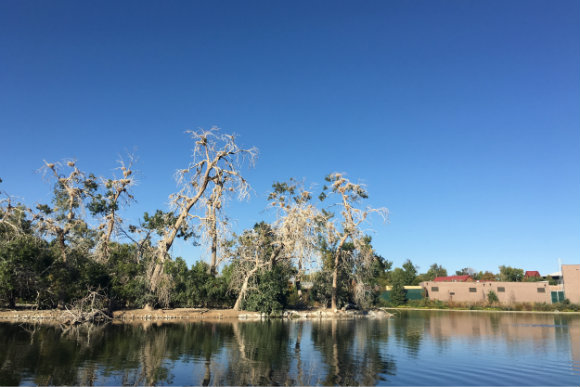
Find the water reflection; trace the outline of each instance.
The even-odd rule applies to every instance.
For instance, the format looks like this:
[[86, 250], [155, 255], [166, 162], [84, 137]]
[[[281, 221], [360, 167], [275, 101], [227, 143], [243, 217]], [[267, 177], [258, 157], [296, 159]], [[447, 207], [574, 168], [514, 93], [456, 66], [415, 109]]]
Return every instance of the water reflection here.
[[380, 381], [385, 381], [387, 375], [394, 375], [396, 368], [394, 361], [391, 356], [384, 356], [379, 348], [388, 340], [388, 330], [385, 321], [369, 320], [364, 325], [357, 321], [331, 320], [333, 321], [319, 321], [312, 323], [312, 340], [315, 349], [321, 353], [323, 360], [327, 367], [326, 377], [322, 381], [323, 385], [373, 385]]
[[[508, 384], [572, 384], [580, 374], [580, 317], [562, 315], [430, 312], [405, 312], [390, 320], [322, 321], [278, 321], [216, 323], [119, 325], [76, 327], [63, 331], [59, 327], [24, 325], [0, 324], [0, 385], [38, 384], [43, 385], [367, 385], [385, 384], [422, 385], [447, 384], [478, 385]], [[520, 377], [523, 368], [534, 375], [528, 383]], [[497, 379], [489, 380], [479, 376], [489, 372], [497, 374]], [[456, 379], [444, 379], [440, 375], [455, 375]]]

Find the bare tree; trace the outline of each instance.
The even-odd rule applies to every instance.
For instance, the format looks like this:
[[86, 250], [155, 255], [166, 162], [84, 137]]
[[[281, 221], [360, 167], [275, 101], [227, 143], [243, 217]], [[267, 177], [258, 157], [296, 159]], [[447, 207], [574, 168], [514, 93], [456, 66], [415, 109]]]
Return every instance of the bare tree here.
[[[56, 180], [55, 189], [55, 195], [52, 207], [45, 204], [41, 204], [36, 207], [40, 211], [35, 217], [40, 232], [46, 234], [54, 236], [61, 251], [61, 258], [65, 263], [67, 260], [67, 242], [71, 237], [71, 232], [74, 231], [81, 233], [86, 232], [88, 228], [86, 223], [82, 218], [80, 213], [84, 205], [84, 201], [94, 193], [98, 186], [95, 177], [92, 175], [87, 176], [77, 168], [75, 160], [66, 162], [66, 166], [71, 171], [66, 175], [59, 172], [65, 167], [59, 163], [49, 163], [45, 161], [44, 170]], [[81, 240], [76, 240], [77, 244], [84, 242]]]
[[311, 203], [312, 193], [304, 188], [304, 184], [290, 178], [289, 182], [274, 182], [273, 189], [269, 196], [270, 205], [278, 211], [278, 216], [274, 226], [279, 242], [284, 248], [286, 257], [295, 261], [297, 271], [295, 282], [299, 297], [302, 297], [301, 286], [301, 280], [305, 267], [310, 266], [320, 258], [317, 244], [320, 226], [326, 219], [323, 213]]
[[247, 230], [239, 237], [237, 245], [233, 254], [236, 260], [234, 268], [235, 270], [230, 287], [240, 289], [233, 310], [240, 310], [249, 288], [250, 279], [261, 269], [271, 265], [277, 260], [282, 250], [282, 245], [274, 246], [272, 241], [273, 235], [269, 226], [265, 224], [255, 226], [253, 230]]
[[203, 243], [209, 247], [210, 257], [209, 273], [215, 276], [217, 273], [217, 268], [220, 262], [224, 257], [223, 250], [221, 255], [218, 249], [224, 243], [229, 232], [229, 220], [223, 211], [228, 199], [235, 195], [235, 191], [230, 186], [231, 176], [220, 171], [216, 171], [213, 187], [210, 196], [202, 198], [203, 202], [200, 207], [205, 208], [205, 217], [201, 219], [198, 230], [203, 239]]
[[[151, 290], [155, 293], [163, 280], [163, 263], [168, 257], [168, 252], [181, 231], [190, 226], [191, 219], [204, 220], [201, 216], [192, 213], [193, 208], [202, 204], [215, 206], [217, 200], [203, 200], [211, 183], [223, 184], [223, 190], [238, 194], [238, 198], [245, 198], [249, 192], [249, 184], [241, 175], [239, 170], [244, 160], [248, 160], [252, 164], [257, 154], [257, 148], [244, 149], [237, 146], [234, 135], [220, 134], [216, 127], [206, 131], [188, 131], [195, 144], [193, 152], [193, 160], [187, 168], [178, 170], [176, 174], [179, 191], [170, 196], [171, 203], [174, 215], [171, 222], [167, 223], [163, 235], [158, 243], [155, 261], [151, 268], [149, 277]], [[217, 193], [214, 189], [215, 198], [217, 198]]]
[[107, 261], [109, 254], [109, 247], [113, 232], [117, 230], [122, 223], [122, 219], [118, 213], [121, 205], [126, 205], [135, 200], [131, 192], [131, 188], [135, 185], [135, 181], [133, 167], [134, 157], [130, 154], [128, 164], [123, 159], [119, 160], [120, 165], [118, 168], [122, 173], [122, 177], [118, 178], [114, 177], [109, 179], [101, 178], [101, 184], [106, 190], [104, 194], [99, 194], [94, 196], [89, 208], [94, 215], [101, 215], [101, 219], [98, 228], [100, 232], [99, 245], [96, 256], [98, 260]]
[[[331, 309], [336, 310], [338, 305], [337, 298], [338, 275], [340, 266], [348, 259], [356, 258], [363, 263], [369, 263], [374, 257], [360, 225], [366, 220], [369, 214], [375, 212], [380, 214], [385, 221], [388, 214], [387, 208], [369, 208], [361, 209], [356, 207], [357, 203], [368, 197], [365, 187], [360, 184], [354, 184], [341, 173], [332, 173], [324, 179], [329, 183], [330, 187], [325, 186], [320, 197], [323, 201], [327, 196], [326, 190], [331, 194], [337, 195], [339, 199], [338, 205], [341, 209], [341, 219], [329, 219], [326, 225], [326, 232], [330, 245], [334, 245], [334, 264], [332, 276], [332, 286]], [[354, 247], [354, 251], [347, 251], [343, 248], [349, 239]], [[365, 286], [359, 280], [356, 287]]]
[[295, 181], [291, 179], [290, 183], [273, 183], [273, 192], [269, 195], [270, 205], [278, 210], [276, 221], [272, 225], [260, 224], [252, 230], [246, 231], [239, 239], [239, 244], [236, 251], [232, 255], [237, 261], [237, 274], [234, 278], [232, 286], [236, 287], [236, 279], [240, 290], [233, 310], [239, 310], [248, 290], [248, 285], [251, 278], [262, 268], [272, 268], [277, 262], [284, 261], [297, 264], [299, 269], [297, 282], [305, 264], [313, 261], [317, 256], [316, 242], [318, 226], [322, 218], [320, 211], [310, 203], [311, 193], [305, 190]]
[[5, 239], [10, 235], [14, 236], [22, 233], [27, 224], [26, 217], [29, 209], [19, 203], [14, 203], [13, 198], [5, 192], [0, 191], [0, 231]]

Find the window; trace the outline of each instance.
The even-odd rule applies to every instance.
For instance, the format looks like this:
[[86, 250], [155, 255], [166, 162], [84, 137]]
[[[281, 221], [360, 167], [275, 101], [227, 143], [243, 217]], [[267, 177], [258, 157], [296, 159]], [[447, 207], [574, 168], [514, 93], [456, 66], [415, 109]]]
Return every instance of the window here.
[[505, 292], [505, 287], [498, 287], [497, 290], [499, 292]]
[[537, 288], [537, 292], [540, 293], [545, 293], [546, 291], [546, 289], [544, 288]]
[[438, 292], [439, 290], [439, 288], [437, 287], [431, 287], [431, 291], [434, 292]]
[[470, 293], [473, 293], [477, 291], [475, 287], [470, 287], [469, 290]]

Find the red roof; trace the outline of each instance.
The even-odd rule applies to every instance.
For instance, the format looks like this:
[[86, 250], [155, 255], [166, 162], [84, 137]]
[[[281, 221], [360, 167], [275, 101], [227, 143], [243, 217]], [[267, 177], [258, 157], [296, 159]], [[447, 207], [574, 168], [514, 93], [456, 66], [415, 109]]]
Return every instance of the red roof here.
[[539, 271], [526, 271], [525, 273], [525, 277], [527, 278], [532, 277], [540, 277], [540, 275]]
[[466, 282], [472, 280], [471, 276], [467, 275], [456, 275], [454, 276], [441, 277], [437, 277], [432, 281], [439, 282]]

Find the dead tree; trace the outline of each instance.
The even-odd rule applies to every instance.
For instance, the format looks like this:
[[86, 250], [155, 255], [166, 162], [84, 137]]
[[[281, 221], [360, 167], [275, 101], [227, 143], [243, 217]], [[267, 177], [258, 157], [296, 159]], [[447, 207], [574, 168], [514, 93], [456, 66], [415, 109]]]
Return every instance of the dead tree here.
[[[239, 244], [236, 251], [232, 255], [237, 262], [238, 271], [237, 275], [239, 291], [238, 297], [234, 306], [234, 310], [240, 310], [243, 301], [246, 296], [250, 280], [261, 269], [272, 269], [274, 265], [281, 261], [287, 261], [298, 266], [299, 270], [297, 282], [305, 264], [310, 263], [317, 257], [316, 243], [318, 226], [322, 218], [320, 211], [310, 203], [311, 193], [305, 190], [291, 179], [290, 183], [274, 183], [273, 192], [269, 195], [270, 205], [278, 210], [276, 221], [271, 226], [262, 224], [250, 231], [246, 231], [239, 239]], [[236, 287], [235, 281], [232, 286]]]
[[237, 146], [234, 135], [220, 134], [217, 128], [213, 128], [207, 131], [187, 131], [195, 142], [193, 153], [193, 160], [187, 168], [178, 170], [176, 174], [179, 191], [169, 196], [174, 214], [174, 220], [166, 225], [163, 235], [158, 243], [155, 261], [151, 267], [149, 277], [150, 287], [153, 292], [157, 292], [159, 286], [163, 281], [163, 264], [168, 257], [168, 253], [180, 231], [194, 219], [203, 220], [200, 216], [192, 212], [193, 208], [202, 204], [215, 203], [215, 201], [203, 200], [204, 195], [208, 195], [208, 187], [221, 180], [224, 190], [237, 194], [239, 198], [245, 198], [249, 191], [249, 184], [241, 175], [239, 170], [244, 160], [249, 160], [252, 164], [257, 154], [256, 148], [244, 149]]
[[104, 194], [99, 194], [95, 196], [89, 206], [91, 212], [95, 215], [101, 215], [101, 220], [98, 229], [100, 233], [99, 244], [96, 256], [98, 260], [107, 262], [109, 254], [109, 246], [113, 233], [119, 228], [122, 223], [122, 219], [118, 213], [121, 205], [127, 205], [135, 199], [130, 190], [135, 184], [134, 172], [132, 167], [134, 159], [130, 154], [128, 164], [122, 160], [118, 160], [120, 165], [118, 168], [122, 173], [122, 177], [109, 179], [101, 178], [101, 184], [106, 190]]
[[8, 238], [9, 235], [15, 236], [23, 233], [29, 222], [26, 221], [26, 217], [30, 210], [21, 204], [19, 203], [13, 203], [13, 199], [7, 193], [0, 191], [0, 232], [3, 238]]
[[86, 296], [79, 300], [75, 301], [73, 305], [65, 307], [66, 314], [63, 318], [62, 324], [67, 325], [73, 325], [87, 323], [101, 323], [111, 321], [112, 319], [107, 307], [108, 300], [104, 294], [98, 289], [96, 290], [89, 290]]
[[321, 224], [325, 222], [325, 215], [311, 203], [312, 193], [304, 188], [303, 184], [291, 178], [288, 182], [274, 182], [273, 191], [269, 194], [270, 206], [278, 211], [277, 219], [273, 226], [280, 244], [284, 246], [286, 258], [293, 260], [298, 269], [295, 279], [298, 296], [302, 297], [301, 280], [305, 267], [310, 266], [319, 259], [319, 252], [316, 245]]
[[[362, 200], [369, 197], [363, 185], [350, 182], [342, 173], [332, 173], [324, 179], [330, 184], [330, 187], [325, 186], [319, 199], [323, 200], [328, 196], [326, 192], [328, 189], [330, 194], [338, 195], [339, 201], [337, 204], [341, 209], [341, 221], [329, 219], [326, 224], [326, 231], [327, 237], [331, 245], [335, 246], [334, 255], [334, 264], [332, 276], [332, 285], [331, 308], [336, 311], [338, 304], [337, 299], [338, 275], [340, 266], [349, 258], [353, 258], [358, 253], [357, 259], [362, 260], [369, 261], [373, 259], [372, 249], [370, 249], [363, 232], [360, 227], [370, 213], [375, 212], [381, 215], [385, 221], [388, 214], [387, 208], [372, 208], [368, 207], [365, 209], [356, 208], [356, 204]], [[350, 240], [354, 247], [354, 251], [345, 251], [344, 246]], [[363, 285], [359, 283], [358, 286]]]
[[233, 190], [229, 189], [225, 189], [229, 179], [229, 175], [224, 175], [218, 171], [215, 176], [213, 187], [210, 195], [206, 199], [204, 196], [201, 207], [205, 208], [205, 218], [200, 218], [201, 222], [198, 227], [199, 233], [203, 239], [203, 243], [209, 247], [210, 257], [209, 273], [215, 276], [217, 273], [217, 268], [223, 256], [218, 250], [221, 244], [226, 238], [229, 232], [229, 220], [225, 215], [223, 210], [228, 198], [231, 198]]
[[283, 248], [282, 245], [273, 246], [271, 229], [266, 224], [258, 225], [252, 230], [247, 230], [240, 236], [238, 244], [233, 255], [236, 261], [235, 272], [229, 287], [239, 288], [239, 292], [233, 310], [240, 310], [243, 302], [249, 289], [249, 284], [254, 275], [261, 269], [271, 265], [278, 259]]
[[55, 237], [58, 245], [61, 251], [61, 258], [63, 262], [67, 262], [67, 242], [72, 231], [77, 231], [81, 232], [87, 229], [87, 224], [81, 217], [80, 212], [83, 208], [85, 200], [93, 194], [97, 188], [96, 178], [92, 175], [87, 176], [76, 167], [75, 161], [70, 161], [66, 162], [66, 166], [71, 170], [67, 175], [63, 175], [58, 171], [63, 167], [61, 164], [49, 163], [45, 161], [45, 170], [56, 180], [55, 189], [55, 195], [52, 207], [45, 204], [41, 204], [36, 207], [40, 211], [35, 216], [38, 228], [40, 232]]

